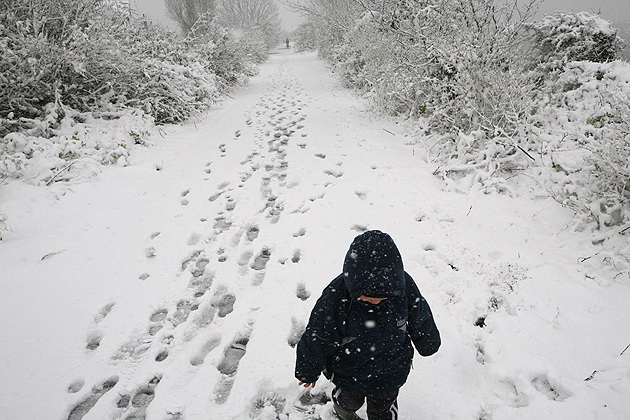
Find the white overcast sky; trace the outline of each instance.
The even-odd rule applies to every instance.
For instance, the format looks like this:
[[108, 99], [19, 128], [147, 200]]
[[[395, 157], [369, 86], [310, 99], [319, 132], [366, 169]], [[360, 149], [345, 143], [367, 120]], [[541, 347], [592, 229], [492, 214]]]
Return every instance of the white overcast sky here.
[[[628, 26], [630, 23], [630, 0], [545, 0], [542, 7], [542, 12], [552, 12], [557, 10], [579, 12], [579, 11], [600, 12], [603, 18], [611, 21], [614, 27]], [[155, 21], [174, 27], [166, 15], [164, 4], [164, 0], [130, 0], [132, 3], [140, 12], [149, 16]], [[284, 29], [290, 31], [294, 29], [299, 25], [301, 18], [288, 10], [279, 4]]]

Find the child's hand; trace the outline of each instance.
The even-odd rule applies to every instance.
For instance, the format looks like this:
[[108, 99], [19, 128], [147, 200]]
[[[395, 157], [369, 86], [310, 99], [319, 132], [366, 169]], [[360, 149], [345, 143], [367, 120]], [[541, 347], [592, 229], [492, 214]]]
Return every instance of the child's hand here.
[[301, 381], [299, 382], [299, 386], [304, 386], [306, 388], [310, 388], [308, 387], [314, 388], [316, 384], [316, 382], [310, 383], [305, 383]]

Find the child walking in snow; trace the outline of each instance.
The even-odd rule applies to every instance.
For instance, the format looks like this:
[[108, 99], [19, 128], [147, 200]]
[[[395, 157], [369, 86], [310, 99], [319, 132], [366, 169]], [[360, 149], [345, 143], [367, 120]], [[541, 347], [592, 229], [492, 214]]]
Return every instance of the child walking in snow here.
[[327, 286], [313, 308], [307, 327], [298, 345], [295, 375], [301, 385], [313, 388], [321, 373], [335, 384], [332, 397], [334, 413], [342, 420], [360, 419], [355, 412], [367, 401], [368, 420], [396, 420], [398, 416], [397, 398], [399, 389], [406, 381], [411, 368], [413, 353], [412, 343], [422, 356], [430, 356], [439, 350], [441, 340], [430, 309], [411, 276], [404, 271], [401, 255], [389, 234], [374, 230], [365, 232], [355, 238], [345, 258], [343, 272]]

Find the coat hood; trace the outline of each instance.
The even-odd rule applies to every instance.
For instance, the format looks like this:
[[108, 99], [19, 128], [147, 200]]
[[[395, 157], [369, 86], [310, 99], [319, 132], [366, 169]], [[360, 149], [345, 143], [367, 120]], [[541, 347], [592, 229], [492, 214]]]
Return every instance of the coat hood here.
[[362, 295], [373, 297], [392, 297], [402, 295], [405, 285], [405, 275], [401, 256], [392, 238], [387, 234], [377, 230], [371, 230], [357, 236], [352, 243], [346, 255], [343, 268], [344, 281], [352, 299], [355, 299]]

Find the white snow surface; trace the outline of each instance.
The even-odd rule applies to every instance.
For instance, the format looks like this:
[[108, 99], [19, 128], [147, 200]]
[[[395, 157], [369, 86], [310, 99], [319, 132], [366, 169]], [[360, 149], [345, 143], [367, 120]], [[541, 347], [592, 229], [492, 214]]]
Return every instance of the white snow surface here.
[[249, 85], [210, 111], [204, 121], [154, 130], [149, 148], [137, 146], [128, 159], [129, 167], [110, 166], [86, 181], [42, 187], [8, 179], [0, 188], [0, 206], [7, 228], [0, 243], [0, 419], [93, 419], [332, 419], [331, 403], [321, 397], [333, 387], [322, 376], [309, 403], [294, 378], [295, 344], [321, 291], [341, 271], [344, 255], [354, 236], [369, 228], [388, 232], [400, 248], [405, 266], [431, 306], [444, 343], [438, 353], [425, 359], [416, 354], [412, 372], [399, 397], [400, 419], [630, 419], [630, 341], [630, 293], [627, 279], [596, 257], [601, 252], [589, 233], [568, 230], [573, 213], [552, 199], [531, 194], [523, 183], [517, 197], [448, 192], [405, 129], [396, 120], [374, 115], [361, 100], [343, 88], [316, 55], [278, 49]]

